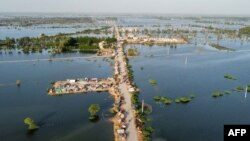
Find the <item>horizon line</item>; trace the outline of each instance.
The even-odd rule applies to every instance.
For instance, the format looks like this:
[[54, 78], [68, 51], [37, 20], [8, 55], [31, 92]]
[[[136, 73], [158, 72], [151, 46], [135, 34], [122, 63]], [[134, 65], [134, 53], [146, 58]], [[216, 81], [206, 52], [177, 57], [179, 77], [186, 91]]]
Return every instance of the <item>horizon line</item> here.
[[139, 12], [140, 13], [132, 12], [54, 12], [56, 11], [52, 12], [27, 12], [23, 11], [21, 12], [17, 12], [11, 11], [13, 12], [0, 11], [0, 14], [75, 14], [92, 15], [145, 15], [150, 15], [157, 16], [155, 15], [164, 16], [213, 16], [218, 17], [222, 16], [227, 17], [235, 17], [239, 16], [244, 17], [250, 17], [250, 14], [230, 14], [226, 13], [224, 14], [200, 13], [166, 13], [162, 12], [157, 13]]

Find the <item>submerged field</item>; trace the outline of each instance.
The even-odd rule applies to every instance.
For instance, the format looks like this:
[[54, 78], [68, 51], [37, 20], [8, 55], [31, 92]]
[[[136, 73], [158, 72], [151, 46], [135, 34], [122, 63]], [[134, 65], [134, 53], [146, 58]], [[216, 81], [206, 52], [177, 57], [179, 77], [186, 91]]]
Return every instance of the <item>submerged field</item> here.
[[[130, 63], [134, 71], [135, 81], [141, 91], [140, 98], [142, 99], [148, 104], [152, 105], [153, 111], [151, 115], [152, 122], [151, 125], [155, 128], [155, 132], [153, 135], [153, 139], [171, 140], [180, 141], [186, 140], [199, 141], [214, 141], [223, 140], [223, 124], [248, 124], [249, 122], [250, 115], [248, 107], [250, 106], [250, 100], [248, 96], [245, 100], [244, 95], [245, 91], [240, 92], [232, 91], [236, 86], [242, 86], [244, 87], [250, 82], [249, 77], [249, 72], [250, 66], [246, 65], [246, 63], [250, 57], [250, 52], [246, 51], [249, 43], [245, 42], [242, 46], [233, 46], [238, 49], [238, 52], [220, 52], [215, 50], [205, 49], [201, 52], [198, 51], [200, 47], [193, 45], [179, 45], [175, 48], [170, 48], [170, 46], [159, 46], [155, 45], [151, 47], [141, 45], [133, 45], [140, 52], [139, 56], [130, 59]], [[174, 102], [170, 105], [166, 105], [163, 103], [155, 102], [154, 97], [157, 96], [166, 96], [173, 100], [177, 97], [195, 95], [194, 99], [188, 103], [184, 104], [178, 104]], [[211, 97], [211, 93], [215, 91], [224, 91], [228, 89], [231, 93], [218, 98]], [[237, 77], [237, 80], [230, 80], [223, 78], [226, 73], [232, 74]], [[157, 85], [152, 86], [148, 81], [150, 79], [157, 81]], [[141, 67], [145, 68], [142, 71]]]
[[[50, 85], [50, 83], [56, 80], [63, 80], [71, 78], [97, 77], [104, 78], [112, 76], [112, 68], [108, 62], [101, 59], [74, 59], [76, 60], [58, 61], [39, 61], [34, 63], [30, 62], [20, 63], [11, 63], [1, 64], [0, 97], [0, 112], [1, 116], [0, 141], [33, 140], [42, 141], [46, 140], [50, 141], [90, 140], [103, 140], [108, 141], [113, 140], [113, 128], [112, 124], [109, 120], [110, 114], [108, 110], [112, 107], [113, 100], [108, 93], [98, 93], [80, 94], [52, 97], [47, 95], [47, 89]], [[14, 50], [12, 54], [4, 54], [0, 55], [0, 60], [19, 60], [43, 58], [48, 58], [48, 54], [46, 52], [37, 54], [31, 54], [27, 55], [23, 54], [18, 54]], [[88, 106], [94, 103], [99, 103], [101, 108], [100, 119], [101, 120], [96, 123], [89, 122]], [[27, 126], [23, 123], [23, 119], [28, 116], [32, 117], [38, 124], [41, 128], [37, 131], [33, 133], [27, 131]], [[55, 56], [56, 57], [89, 56], [86, 54], [79, 54], [73, 53], [71, 54], [63, 54]], [[17, 79], [21, 81], [21, 86], [17, 87], [15, 83]]]

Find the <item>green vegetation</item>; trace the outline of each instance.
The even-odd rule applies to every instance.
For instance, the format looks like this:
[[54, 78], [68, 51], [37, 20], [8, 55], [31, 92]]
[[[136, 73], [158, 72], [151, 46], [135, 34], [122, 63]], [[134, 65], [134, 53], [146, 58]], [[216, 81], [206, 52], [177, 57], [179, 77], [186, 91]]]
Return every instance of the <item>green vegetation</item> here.
[[223, 93], [219, 92], [213, 92], [212, 95], [211, 93], [212, 97], [216, 97], [214, 98], [219, 97], [223, 96]]
[[13, 47], [15, 43], [15, 39], [13, 38], [6, 37], [5, 40], [0, 40], [0, 46]]
[[131, 48], [129, 48], [127, 52], [127, 55], [130, 56], [137, 56], [138, 54], [138, 53], [137, 49]]
[[79, 28], [80, 27], [79, 25], [75, 25], [75, 24], [84, 23], [94, 23], [94, 21], [92, 17], [74, 17], [76, 16], [70, 17], [63, 17], [57, 16], [53, 17], [49, 16], [45, 16], [41, 18], [40, 16], [36, 17], [32, 16], [23, 16], [25, 17], [15, 16], [17, 17], [9, 18], [1, 18], [1, 26], [11, 26], [9, 25], [20, 27], [24, 27], [31, 26], [36, 25], [34, 26], [50, 24], [54, 26], [51, 26], [51, 28], [71, 28], [66, 26], [61, 26], [64, 25], [72, 24], [74, 25], [70, 27]]
[[149, 83], [153, 86], [157, 84], [156, 80], [150, 79], [149, 78]]
[[160, 101], [161, 100], [161, 96], [155, 96], [152, 98], [156, 101]]
[[131, 99], [133, 105], [138, 105], [139, 103], [139, 93], [137, 92], [135, 93], [133, 93]]
[[179, 97], [175, 99], [175, 102], [178, 103], [186, 103], [190, 102], [193, 98], [190, 96], [186, 96], [184, 97]]
[[142, 128], [143, 140], [146, 141], [151, 141], [151, 140], [152, 136], [151, 138], [153, 131], [154, 133], [154, 129], [152, 127], [148, 126]]
[[130, 82], [133, 82], [134, 80], [133, 70], [131, 65], [129, 65], [129, 61], [126, 57], [126, 61], [128, 72], [128, 78]]
[[[144, 108], [144, 112], [141, 111], [141, 107], [142, 107], [141, 103], [139, 101], [139, 92], [134, 92], [136, 93], [132, 93], [131, 100], [134, 107], [136, 111], [135, 117], [136, 119], [136, 126], [142, 130], [143, 138], [144, 141], [150, 141], [152, 138], [153, 128], [149, 126], [149, 122], [152, 121], [146, 116], [152, 112], [152, 107], [149, 106], [145, 104]], [[127, 57], [126, 59], [125, 57], [128, 71], [128, 78], [130, 82], [133, 82], [134, 79], [132, 67], [133, 66], [129, 65], [129, 61]], [[136, 84], [132, 83], [133, 87], [137, 88]]]
[[95, 34], [99, 34], [103, 33], [108, 34], [108, 28], [111, 28], [109, 27], [103, 27], [99, 29], [87, 29], [81, 32], [77, 32], [77, 34], [92, 34], [90, 33]]
[[165, 96], [154, 96], [153, 99], [158, 102], [164, 103], [164, 104], [168, 105], [172, 103], [172, 100], [169, 98]]
[[238, 86], [233, 89], [233, 90], [239, 92], [243, 91], [245, 89], [241, 86]]
[[[220, 97], [224, 95], [228, 95], [232, 93], [231, 92], [230, 90], [224, 90], [226, 91], [218, 92], [220, 91], [214, 92], [212, 93], [211, 96], [217, 98], [215, 97]], [[242, 86], [238, 86], [233, 89], [231, 90], [233, 91], [240, 92], [244, 91], [244, 88]], [[250, 85], [248, 85], [248, 88], [249, 88]], [[247, 89], [249, 92], [250, 89]]]
[[144, 114], [148, 115], [152, 113], [152, 106], [148, 105], [144, 105]]
[[240, 28], [239, 31], [239, 35], [241, 35], [250, 36], [250, 26], [248, 26], [246, 27]]
[[[134, 107], [136, 111], [135, 118], [136, 116], [136, 125], [140, 128], [141, 128], [143, 136], [143, 140], [146, 141], [146, 140], [149, 141], [152, 139], [153, 128], [148, 125], [151, 120], [150, 118], [147, 118], [147, 114], [148, 116], [152, 111], [152, 107], [146, 104], [144, 106], [144, 112], [141, 111], [141, 107], [142, 107], [141, 103], [139, 101], [139, 92], [134, 92], [136, 93], [132, 93], [131, 100]], [[134, 86], [136, 87], [135, 83]]]
[[[188, 34], [191, 33], [189, 34], [194, 33], [197, 31], [195, 31], [183, 30], [179, 29], [164, 29], [160, 31], [165, 34]], [[156, 32], [158, 31], [154, 31], [152, 32]]]
[[154, 130], [149, 124], [151, 121], [151, 119], [147, 118], [147, 115], [151, 113], [152, 111], [152, 107], [148, 105], [145, 104], [144, 108], [144, 112], [142, 113], [140, 109], [141, 108], [137, 108], [137, 112], [138, 112], [136, 115], [136, 121], [137, 127], [138, 125], [140, 129], [141, 128], [142, 133], [143, 137], [143, 140], [146, 141], [151, 141], [152, 139], [152, 134], [154, 131]]
[[101, 41], [97, 38], [91, 37], [82, 37], [74, 38], [70, 37], [68, 38], [63, 39], [65, 40], [61, 40], [58, 47], [59, 47], [59, 52], [70, 52], [74, 50], [74, 49], [78, 49], [82, 52], [87, 51], [89, 52], [91, 50], [96, 51], [96, 53], [99, 48], [98, 43]]
[[128, 71], [129, 69], [128, 73], [128, 77], [131, 82], [135, 79], [134, 78], [132, 67], [131, 65], [128, 65]]
[[92, 120], [96, 119], [98, 117], [97, 114], [100, 110], [100, 108], [99, 104], [91, 104], [88, 109], [88, 110], [90, 114], [90, 115], [89, 119]]
[[162, 97], [161, 98], [161, 102], [168, 105], [172, 103], [172, 100], [169, 98], [164, 96]]
[[35, 130], [39, 128], [39, 126], [37, 126], [32, 118], [28, 117], [27, 116], [24, 120], [24, 123], [28, 125], [28, 129], [31, 130]]
[[52, 48], [53, 49], [52, 53], [70, 52], [79, 51], [81, 52], [94, 53], [98, 52], [99, 48], [99, 42], [104, 41], [105, 41], [108, 47], [109, 47], [113, 46], [111, 45], [116, 42], [116, 38], [112, 38], [108, 37], [107, 38], [87, 37], [89, 36], [81, 37], [69, 37], [65, 35], [61, 34], [57, 34], [59, 35], [52, 36], [48, 36], [44, 35], [40, 37], [23, 37], [18, 39], [14, 39], [6, 38], [5, 40], [1, 40], [0, 42], [0, 46], [5, 46], [7, 45], [13, 48], [15, 43], [19, 49], [20, 47], [24, 53], [28, 54], [31, 52], [33, 53], [38, 52], [42, 52], [42, 49]]
[[[196, 95], [192, 94], [189, 96], [179, 97], [175, 99], [175, 102], [178, 103], [187, 103], [191, 101], [191, 100], [195, 98], [195, 96]], [[165, 96], [154, 96], [153, 98], [156, 102], [160, 102], [168, 105], [172, 103], [172, 100], [169, 98]]]
[[224, 78], [232, 80], [237, 80], [237, 78], [230, 74], [226, 74], [225, 73]]
[[144, 110], [142, 113], [141, 108], [142, 106], [140, 102], [139, 101], [139, 93], [137, 92], [138, 93], [133, 93], [132, 96], [132, 102], [136, 110], [136, 116], [135, 114], [136, 120], [136, 125], [140, 128], [141, 128], [143, 136], [143, 140], [146, 141], [150, 141], [152, 138], [153, 128], [149, 126], [149, 124], [151, 121], [151, 119], [146, 117], [148, 116], [146, 115], [149, 115], [152, 111], [152, 107], [146, 104], [144, 106]]
[[235, 51], [235, 49], [229, 48], [216, 44], [211, 44], [209, 45], [219, 50], [231, 51]]
[[130, 82], [133, 82], [134, 80], [133, 70], [131, 64], [130, 66], [128, 58], [124, 58], [126, 59], [126, 63], [128, 71], [128, 78]]
[[250, 92], [250, 84], [247, 84], [247, 92]]

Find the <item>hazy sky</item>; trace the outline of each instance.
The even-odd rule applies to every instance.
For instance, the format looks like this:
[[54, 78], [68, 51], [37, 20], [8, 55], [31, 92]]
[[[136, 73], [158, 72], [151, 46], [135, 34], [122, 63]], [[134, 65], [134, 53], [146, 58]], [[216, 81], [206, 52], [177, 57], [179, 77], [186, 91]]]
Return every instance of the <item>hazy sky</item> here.
[[67, 12], [104, 13], [154, 13], [177, 14], [216, 14], [239, 15], [250, 15], [250, 0], [0, 0], [0, 12]]

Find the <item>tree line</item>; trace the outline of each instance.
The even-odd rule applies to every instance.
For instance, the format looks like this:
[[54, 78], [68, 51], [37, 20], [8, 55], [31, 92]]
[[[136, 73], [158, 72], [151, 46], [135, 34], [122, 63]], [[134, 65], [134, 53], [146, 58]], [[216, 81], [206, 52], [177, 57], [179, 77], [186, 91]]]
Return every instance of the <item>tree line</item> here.
[[24, 37], [16, 39], [7, 37], [5, 40], [0, 40], [0, 47], [14, 48], [18, 48], [22, 49], [24, 53], [28, 53], [30, 51], [39, 51], [43, 49], [51, 48], [55, 50], [57, 51], [55, 52], [67, 52], [75, 50], [86, 51], [97, 51], [99, 48], [99, 42], [104, 41], [107, 43], [107, 47], [109, 47], [114, 43], [116, 42], [116, 38], [110, 37], [101, 38], [95, 37], [83, 36], [85, 37], [76, 37], [60, 36], [58, 35], [54, 36], [50, 36], [42, 35], [39, 37]]

